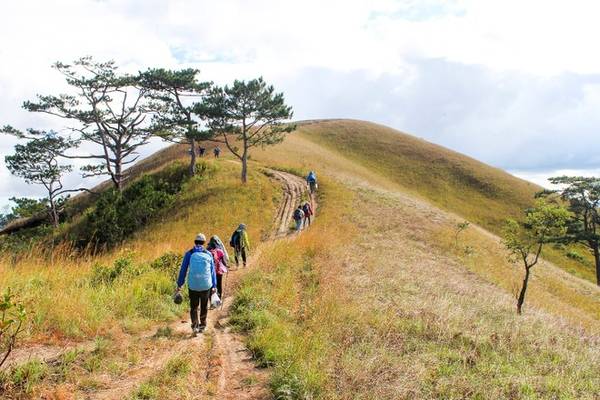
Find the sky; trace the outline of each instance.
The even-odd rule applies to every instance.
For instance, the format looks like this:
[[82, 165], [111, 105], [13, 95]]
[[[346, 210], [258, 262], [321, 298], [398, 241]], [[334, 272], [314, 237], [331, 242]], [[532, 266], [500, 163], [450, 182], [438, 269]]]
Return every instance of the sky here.
[[[151, 67], [179, 68], [194, 67], [201, 69], [201, 79], [221, 84], [262, 76], [285, 94], [286, 101], [294, 108], [294, 119], [351, 118], [377, 122], [442, 145], [540, 184], [555, 173], [600, 174], [600, 53], [598, 49], [600, 2], [577, 0], [566, 1], [544, 0], [372, 0], [368, 1], [196, 0], [22, 0], [0, 2], [0, 125], [10, 124], [18, 128], [63, 129], [65, 121], [21, 110], [21, 104], [39, 94], [55, 94], [67, 90], [61, 76], [50, 66], [56, 61], [68, 62], [88, 54], [99, 60], [115, 60], [123, 71], [133, 72]], [[12, 176], [0, 160], [0, 212], [11, 196], [43, 196], [43, 190]], [[11, 153], [17, 140], [3, 136], [0, 141], [0, 159]], [[147, 155], [165, 144], [155, 141], [142, 154]], [[81, 179], [76, 173], [68, 178], [68, 185], [77, 186]]]

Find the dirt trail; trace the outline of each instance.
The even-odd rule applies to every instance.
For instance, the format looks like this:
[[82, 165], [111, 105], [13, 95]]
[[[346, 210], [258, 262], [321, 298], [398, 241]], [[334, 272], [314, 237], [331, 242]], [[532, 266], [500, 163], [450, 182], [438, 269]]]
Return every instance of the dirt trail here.
[[[201, 355], [207, 358], [208, 368], [204, 367], [194, 373], [205, 377], [204, 382], [200, 382], [203, 396], [213, 396], [223, 399], [263, 399], [270, 398], [268, 387], [268, 372], [255, 366], [250, 353], [246, 348], [241, 337], [231, 331], [228, 323], [230, 308], [234, 299], [226, 294], [236, 286], [242, 271], [234, 271], [225, 278], [225, 299], [222, 309], [209, 312], [206, 332], [196, 338], [191, 338], [189, 321], [174, 321], [169, 326], [174, 336], [180, 339], [172, 346], [150, 352], [142, 362], [127, 371], [126, 375], [118, 379], [105, 381], [102, 386], [107, 389], [98, 389], [94, 392], [85, 394], [85, 398], [98, 400], [121, 399], [127, 397], [141, 384], [157, 372], [173, 357], [180, 354], [199, 353], [203, 351], [202, 343], [209, 336], [210, 348]], [[293, 212], [307, 189], [303, 179], [288, 173], [270, 170], [269, 175], [281, 182], [284, 196], [276, 214], [270, 240], [282, 239], [288, 235]], [[249, 259], [250, 266], [254, 263], [260, 253], [259, 246]], [[156, 331], [156, 327], [138, 336], [150, 339]], [[198, 365], [203, 358], [199, 357]]]
[[273, 232], [272, 233], [272, 239], [276, 239], [284, 237], [289, 233], [289, 225], [295, 209], [301, 200], [303, 195], [307, 190], [307, 186], [304, 180], [288, 173], [277, 171], [270, 171], [274, 178], [282, 182], [284, 193], [284, 197], [276, 214]]
[[[233, 333], [228, 325], [229, 311], [234, 298], [230, 297], [225, 299], [224, 307], [216, 316], [216, 320], [209, 321], [215, 332], [213, 346], [216, 360], [212, 367], [219, 367], [216, 376], [216, 396], [221, 399], [260, 399], [271, 398], [266, 384], [268, 379], [267, 371], [256, 368], [251, 355], [244, 345], [241, 337]], [[275, 240], [286, 237], [290, 232], [289, 228], [294, 210], [299, 203], [307, 188], [303, 179], [288, 173], [270, 170], [270, 174], [282, 183], [284, 196], [276, 215], [271, 238]], [[239, 275], [233, 275], [228, 286], [233, 287], [237, 282]], [[250, 260], [250, 265], [257, 258], [260, 248]]]
[[[164, 342], [159, 342], [154, 336], [158, 328], [165, 325], [156, 326], [137, 335], [125, 335], [121, 341], [123, 346], [131, 345], [137, 342], [145, 348], [145, 358], [118, 378], [105, 375], [96, 376], [100, 386], [92, 392], [75, 394], [76, 398], [82, 398], [100, 400], [121, 399], [129, 396], [144, 382], [164, 367], [170, 358], [183, 354], [192, 354], [197, 357], [199, 365], [204, 358], [208, 367], [201, 367], [193, 373], [203, 378], [197, 380], [202, 388], [205, 396], [216, 396], [221, 399], [263, 399], [271, 397], [267, 386], [268, 376], [267, 371], [256, 367], [240, 336], [232, 332], [228, 324], [230, 308], [234, 299], [228, 295], [231, 288], [235, 288], [242, 272], [233, 270], [225, 279], [225, 299], [222, 309], [209, 312], [206, 333], [195, 338], [191, 337], [189, 321], [176, 320], [168, 325], [172, 333], [171, 338]], [[289, 235], [293, 212], [308, 189], [303, 179], [288, 173], [268, 169], [269, 176], [281, 182], [283, 191], [283, 197], [274, 219], [270, 240], [279, 240]], [[93, 340], [79, 343], [67, 343], [59, 346], [49, 345], [38, 345], [14, 350], [8, 362], [14, 366], [33, 358], [48, 362], [59, 359], [66, 351], [76, 348], [88, 353], [94, 349], [96, 343]], [[262, 250], [259, 246], [250, 257], [249, 264], [253, 264]], [[208, 355], [204, 345], [207, 337], [211, 337]], [[311, 201], [315, 209], [315, 202]]]

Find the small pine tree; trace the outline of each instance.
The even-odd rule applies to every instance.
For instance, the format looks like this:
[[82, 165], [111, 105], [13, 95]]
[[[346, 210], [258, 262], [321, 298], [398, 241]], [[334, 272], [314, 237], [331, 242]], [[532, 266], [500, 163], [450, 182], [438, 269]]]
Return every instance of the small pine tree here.
[[531, 269], [538, 263], [543, 247], [546, 243], [554, 241], [566, 233], [566, 224], [572, 214], [562, 206], [539, 199], [533, 208], [526, 210], [524, 221], [520, 223], [511, 219], [506, 222], [503, 238], [503, 242], [509, 252], [509, 259], [513, 262], [519, 262], [523, 265], [525, 273], [521, 289], [517, 297], [517, 312], [521, 315], [529, 280]]
[[[281, 143], [286, 135], [296, 129], [294, 124], [284, 124], [284, 121], [291, 119], [293, 115], [292, 108], [285, 104], [283, 93], [275, 93], [274, 87], [267, 84], [261, 77], [247, 82], [236, 80], [232, 86], [218, 87], [212, 89], [204, 101], [195, 108], [195, 113], [205, 120], [212, 133], [214, 141], [224, 143], [227, 147], [242, 163], [241, 179], [243, 183], [247, 183], [247, 164], [249, 156], [249, 149], [256, 146], [264, 147]], [[237, 147], [229, 133], [241, 144], [241, 148]]]

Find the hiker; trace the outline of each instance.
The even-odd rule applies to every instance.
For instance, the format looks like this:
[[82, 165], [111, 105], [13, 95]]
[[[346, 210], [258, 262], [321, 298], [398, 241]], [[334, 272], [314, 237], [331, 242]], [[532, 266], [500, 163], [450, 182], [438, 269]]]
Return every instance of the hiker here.
[[221, 151], [220, 147], [218, 146], [213, 149], [214, 156], [215, 158], [219, 158]]
[[299, 205], [293, 214], [293, 218], [296, 224], [295, 230], [299, 232], [302, 228], [302, 224], [305, 216], [302, 205]]
[[311, 217], [313, 214], [313, 212], [311, 204], [307, 200], [302, 207], [302, 209], [304, 213], [304, 219], [303, 223], [304, 227], [310, 226], [311, 222]]
[[314, 171], [310, 171], [306, 179], [308, 186], [309, 184], [310, 192], [312, 193], [316, 192], [318, 186], [317, 183], [316, 173]]
[[202, 157], [205, 155], [206, 149], [205, 147], [199, 147], [199, 156]]
[[211, 237], [207, 246], [207, 250], [212, 254], [215, 266], [216, 276], [216, 287], [219, 298], [222, 298], [222, 285], [223, 275], [228, 272], [227, 258], [226, 260], [225, 253], [221, 247], [222, 243], [218, 236], [215, 235]]
[[246, 225], [242, 223], [238, 227], [231, 237], [230, 246], [234, 248], [235, 253], [234, 254], [236, 265], [239, 269], [239, 260], [241, 256], [243, 262], [243, 266], [246, 267], [247, 261], [247, 253], [249, 250], [250, 246], [247, 232], [246, 231]]
[[[199, 233], [196, 237], [194, 243], [194, 247], [185, 253], [181, 266], [177, 282], [177, 292], [179, 293], [185, 282], [187, 275], [189, 293], [191, 325], [194, 337], [205, 329], [208, 310], [208, 304], [210, 295], [216, 291], [216, 278], [215, 265], [212, 254], [203, 247], [206, 241], [205, 234]], [[198, 307], [200, 306], [200, 317], [198, 322]]]

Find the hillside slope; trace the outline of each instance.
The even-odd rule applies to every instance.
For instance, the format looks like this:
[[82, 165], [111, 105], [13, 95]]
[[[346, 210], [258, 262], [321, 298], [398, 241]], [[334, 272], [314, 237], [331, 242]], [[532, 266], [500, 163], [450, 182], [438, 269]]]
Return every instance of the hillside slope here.
[[[600, 289], [546, 261], [534, 270], [523, 317], [515, 314], [514, 291], [522, 277], [521, 270], [508, 262], [495, 232], [503, 218], [520, 214], [538, 187], [461, 155], [382, 126], [358, 121], [332, 120], [304, 122], [280, 145], [252, 152], [250, 185], [242, 186], [238, 181], [239, 165], [229, 160], [210, 161], [215, 174], [192, 181], [172, 208], [128, 239], [121, 248], [97, 258], [41, 260], [33, 258], [15, 268], [7, 260], [0, 264], [0, 284], [26, 289], [28, 303], [37, 305], [28, 343], [44, 342], [64, 344], [65, 338], [92, 342], [93, 351], [66, 353], [55, 364], [28, 364], [26, 371], [45, 369], [27, 392], [28, 381], [7, 380], [20, 393], [40, 394], [37, 388], [46, 386], [56, 398], [59, 392], [100, 393], [111, 390], [105, 382], [124, 380], [144, 363], [141, 354], [150, 354], [157, 375], [139, 386], [123, 386], [132, 398], [179, 398], [212, 391], [210, 368], [190, 371], [190, 353], [170, 360], [163, 356], [186, 341], [184, 329], [173, 329], [178, 310], [170, 303], [171, 277], [149, 268], [147, 262], [166, 255], [176, 269], [181, 252], [189, 245], [189, 235], [201, 230], [226, 236], [238, 221], [249, 222], [254, 241], [269, 232], [281, 193], [277, 185], [258, 170], [264, 166], [302, 174], [315, 169], [320, 179], [318, 220], [308, 231], [285, 240], [257, 243], [251, 268], [240, 275], [230, 318], [234, 327], [245, 334], [247, 346], [259, 365], [270, 367], [270, 388], [275, 398], [371, 399], [454, 398], [595, 398], [600, 391]], [[123, 257], [135, 257], [129, 271], [110, 285], [93, 286], [96, 264], [122, 263]], [[147, 171], [161, 167], [186, 155], [182, 147], [169, 147], [138, 166]], [[192, 356], [213, 367], [215, 333], [208, 331], [204, 347], [194, 349]], [[454, 241], [455, 224], [466, 219], [476, 224]], [[238, 380], [251, 388], [259, 379], [250, 375]], [[141, 331], [152, 327], [156, 334], [139, 336]], [[155, 331], [157, 322], [166, 325]]]
[[[326, 120], [300, 123], [294, 140], [307, 140], [334, 152], [392, 182], [404, 192], [415, 194], [446, 210], [453, 212], [495, 232], [507, 216], [519, 216], [523, 209], [530, 205], [534, 194], [541, 189], [540, 187], [461, 154], [418, 138], [384, 126], [368, 122], [351, 120]], [[286, 152], [294, 153], [295, 141], [291, 140], [283, 144]], [[308, 153], [304, 163], [307, 168], [312, 161]]]
[[[418, 197], [469, 222], [474, 223], [496, 234], [500, 234], [506, 218], [521, 218], [524, 209], [532, 205], [535, 194], [541, 187], [461, 154], [384, 126], [368, 122], [352, 120], [318, 120], [299, 123], [297, 131], [278, 147], [254, 154], [254, 158], [268, 164], [284, 164], [302, 170], [319, 169], [322, 173], [330, 174], [351, 184], [358, 182]], [[595, 276], [591, 255], [584, 249], [577, 249], [577, 253], [588, 256], [583, 262], [565, 257], [566, 252], [547, 247], [544, 256], [570, 273], [594, 282]]]
[[[279, 147], [255, 155], [253, 160], [305, 171], [312, 168], [321, 175], [321, 212], [319, 224], [291, 248], [275, 248], [262, 256], [261, 267], [242, 284], [236, 318], [249, 335], [248, 343], [263, 364], [274, 365], [273, 387], [276, 393], [294, 393], [296, 398], [400, 399], [471, 398], [483, 399], [560, 398], [595, 399], [600, 390], [600, 290], [592, 283], [564, 272], [555, 265], [544, 261], [533, 273], [524, 316], [516, 316], [514, 295], [522, 278], [522, 269], [508, 262], [505, 251], [497, 236], [474, 225], [455, 243], [455, 226], [465, 218], [484, 222], [519, 214], [537, 188], [514, 177], [438, 147], [404, 136], [397, 136], [409, 149], [394, 145], [395, 131], [364, 122], [338, 121], [309, 122]], [[412, 174], [423, 178], [407, 181], [394, 169], [392, 159], [417, 158]], [[439, 195], [451, 187], [471, 194], [465, 198], [450, 193], [450, 201], [441, 201]], [[424, 152], [449, 155], [436, 170]], [[363, 140], [379, 143], [378, 152], [370, 153], [371, 146]], [[504, 195], [513, 185], [517, 189], [505, 202]], [[421, 183], [438, 189], [429, 194]], [[459, 201], [468, 202], [469, 207], [455, 207]], [[349, 149], [348, 141], [362, 143]]]

